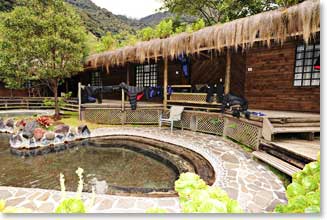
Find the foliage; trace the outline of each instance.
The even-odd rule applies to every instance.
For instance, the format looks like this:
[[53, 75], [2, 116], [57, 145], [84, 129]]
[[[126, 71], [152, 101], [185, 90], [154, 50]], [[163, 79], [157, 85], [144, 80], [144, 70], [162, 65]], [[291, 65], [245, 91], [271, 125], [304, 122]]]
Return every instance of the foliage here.
[[118, 34], [114, 34], [109, 31], [105, 36], [101, 37], [100, 42], [96, 45], [92, 47], [96, 47], [96, 51], [99, 52], [108, 51], [127, 46], [131, 46], [135, 45], [138, 41], [148, 41], [155, 38], [166, 38], [175, 34], [183, 32], [191, 32], [199, 30], [205, 26], [203, 19], [200, 19], [191, 24], [181, 23], [177, 20], [167, 19], [166, 20], [162, 20], [159, 24], [154, 27], [147, 27], [137, 31], [135, 35], [131, 33], [126, 31], [124, 31]]
[[36, 121], [42, 126], [46, 128], [47, 128], [52, 125], [53, 125], [53, 121], [51, 117], [49, 116], [41, 116], [37, 118]]
[[[209, 186], [197, 175], [193, 173], [187, 172], [189, 173], [182, 173], [177, 181], [175, 181], [175, 190], [178, 192], [180, 204], [183, 213], [241, 213], [243, 212], [239, 205], [237, 201], [230, 198], [225, 191], [218, 187]], [[158, 213], [164, 210], [154, 208], [148, 210], [147, 213]]]
[[318, 161], [312, 162], [306, 165], [303, 170], [297, 173], [292, 176], [292, 182], [287, 188], [286, 196], [288, 200], [288, 204], [284, 205], [277, 205], [274, 211], [280, 213], [320, 213], [320, 157], [318, 157]]
[[157, 38], [166, 38], [172, 35], [174, 31], [173, 28], [173, 22], [170, 18], [169, 20], [164, 20], [159, 23], [155, 28], [155, 34]]
[[162, 8], [178, 15], [182, 15], [185, 14], [198, 17], [204, 19], [207, 25], [210, 25], [222, 22], [227, 22], [239, 18], [247, 16], [274, 9], [280, 6], [289, 6], [297, 3], [302, 1], [296, 0], [250, 0], [246, 1], [232, 0], [195, 0], [191, 1], [187, 0], [161, 0], [164, 6]]
[[[64, 176], [61, 172], [60, 175], [60, 183], [62, 195], [62, 200], [60, 204], [58, 206], [55, 211], [57, 213], [84, 213], [88, 210], [87, 209], [84, 203], [81, 198], [81, 194], [83, 189], [84, 180], [83, 179], [83, 174], [84, 170], [82, 168], [78, 168], [75, 172], [79, 178], [79, 180], [77, 190], [77, 194], [75, 198], [66, 198], [65, 185], [65, 181]], [[93, 193], [91, 205], [95, 204], [94, 203], [95, 195], [93, 187], [92, 189], [92, 193]]]
[[237, 201], [230, 198], [225, 191], [218, 187], [209, 186], [197, 175], [193, 173], [184, 173], [180, 175], [180, 177], [175, 183], [175, 189], [178, 193], [180, 198], [180, 204], [184, 213], [242, 213], [242, 211], [237, 202]]
[[70, 77], [83, 69], [83, 58], [86, 54], [86, 48], [85, 41], [86, 31], [83, 26], [81, 20], [72, 7], [67, 4], [62, 0], [50, 0], [46, 1], [40, 0], [20, 0], [12, 11], [1, 15], [1, 23], [0, 27], [2, 31], [0, 46], [0, 64], [1, 78], [5, 82], [7, 87], [14, 88], [21, 88], [27, 80], [39, 80], [47, 84], [54, 94], [55, 100], [55, 115], [59, 118], [58, 93], [58, 87], [64, 78]]
[[6, 201], [4, 200], [0, 200], [0, 213], [30, 213], [33, 211], [30, 209], [21, 207], [17, 208], [16, 207], [8, 206], [6, 208]]
[[[58, 105], [60, 108], [65, 106], [67, 104], [67, 100], [72, 96], [72, 92], [67, 92], [69, 93], [64, 93], [64, 95], [60, 97], [58, 97]], [[51, 98], [46, 98], [43, 100], [43, 104], [46, 106], [51, 107], [55, 107], [55, 100]]]

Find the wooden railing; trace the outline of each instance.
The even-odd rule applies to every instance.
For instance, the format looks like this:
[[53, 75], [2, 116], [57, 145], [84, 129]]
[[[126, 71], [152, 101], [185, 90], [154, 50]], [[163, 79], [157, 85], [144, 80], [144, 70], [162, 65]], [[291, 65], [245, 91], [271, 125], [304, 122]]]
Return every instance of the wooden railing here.
[[[46, 106], [44, 103], [44, 99], [55, 99], [52, 97], [0, 97], [0, 110], [21, 109], [50, 109], [54, 107]], [[65, 105], [60, 108], [63, 110], [74, 111], [78, 112], [78, 101], [76, 98], [72, 98], [68, 100], [67, 99]]]

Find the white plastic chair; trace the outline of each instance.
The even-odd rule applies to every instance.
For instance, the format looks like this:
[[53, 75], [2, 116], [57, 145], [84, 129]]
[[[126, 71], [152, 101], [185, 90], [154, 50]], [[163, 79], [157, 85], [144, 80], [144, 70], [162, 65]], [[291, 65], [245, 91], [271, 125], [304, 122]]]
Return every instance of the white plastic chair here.
[[[171, 106], [170, 110], [169, 111], [169, 118], [163, 118], [163, 116], [161, 113], [159, 121], [159, 126], [161, 129], [162, 123], [170, 123], [171, 131], [172, 133], [173, 129], [173, 125], [175, 121], [181, 121], [182, 114], [184, 110], [184, 107], [182, 106]], [[182, 128], [183, 131], [183, 125], [181, 122]]]

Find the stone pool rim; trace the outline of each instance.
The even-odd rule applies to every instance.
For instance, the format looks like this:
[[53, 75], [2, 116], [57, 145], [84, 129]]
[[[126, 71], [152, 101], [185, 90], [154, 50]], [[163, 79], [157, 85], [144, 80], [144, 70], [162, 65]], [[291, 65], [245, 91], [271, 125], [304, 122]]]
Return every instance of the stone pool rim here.
[[[181, 173], [182, 167], [168, 157], [164, 157], [156, 152], [147, 147], [146, 145], [151, 146], [152, 148], [167, 152], [170, 154], [179, 156], [190, 164], [195, 172], [202, 177], [206, 181], [208, 185], [213, 185], [216, 181], [216, 172], [214, 167], [206, 157], [199, 153], [187, 147], [186, 147], [165, 141], [160, 140], [156, 138], [151, 138], [138, 135], [115, 134], [111, 135], [91, 136], [88, 138], [84, 138], [61, 144], [40, 147], [27, 149], [23, 148], [22, 149], [10, 148], [10, 152], [15, 156], [26, 157], [31, 157], [44, 155], [64, 151], [72, 148], [85, 146], [90, 144], [90, 148], [94, 146], [104, 148], [111, 148], [113, 143], [126, 140], [128, 142], [134, 142], [135, 146], [130, 146], [126, 143], [128, 149], [130, 150], [138, 144], [143, 146], [137, 147], [142, 152], [136, 151], [134, 152], [139, 153], [156, 160], [173, 170], [178, 178]], [[154, 197], [164, 197], [177, 196], [177, 194], [174, 190], [174, 187], [170, 188], [160, 188], [156, 189], [140, 187], [130, 187], [111, 185], [109, 186], [122, 191], [119, 192], [111, 192], [106, 194], [112, 195], [129, 196]], [[103, 142], [104, 146], [99, 145], [96, 141], [112, 141], [106, 147], [104, 142]], [[146, 153], [155, 154], [158, 158], [156, 159]], [[206, 167], [205, 171], [201, 170], [201, 164]], [[115, 148], [125, 148], [121, 146], [112, 147]], [[159, 157], [162, 161], [158, 160]]]

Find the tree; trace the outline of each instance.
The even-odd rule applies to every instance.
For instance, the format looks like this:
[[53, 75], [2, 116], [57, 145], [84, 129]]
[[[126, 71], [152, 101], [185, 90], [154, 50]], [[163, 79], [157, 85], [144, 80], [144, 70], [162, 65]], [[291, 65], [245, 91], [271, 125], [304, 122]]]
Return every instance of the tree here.
[[100, 43], [99, 43], [97, 48], [97, 52], [101, 52], [109, 50], [112, 50], [118, 48], [118, 43], [115, 37], [111, 32], [107, 32], [105, 36], [101, 37]]
[[55, 107], [55, 119], [60, 119], [58, 99], [58, 86], [64, 79], [72, 76], [82, 70], [86, 49], [85, 42], [86, 36], [86, 32], [79, 17], [73, 9], [62, 0], [20, 0], [12, 11], [1, 15], [1, 24], [0, 26], [2, 33], [0, 44], [0, 67], [1, 77], [8, 87], [13, 88], [20, 88], [27, 80], [38, 80], [46, 83], [54, 95]]
[[259, 13], [265, 11], [274, 9], [280, 6], [289, 6], [298, 3], [304, 0], [248, 0], [244, 1], [236, 0], [161, 0], [163, 4], [162, 9], [167, 9], [172, 12], [178, 15], [186, 14], [198, 17], [203, 19], [207, 25], [226, 22], [239, 18]]
[[160, 38], [164, 38], [168, 37], [174, 33], [173, 22], [171, 19], [167, 19], [169, 20], [164, 20], [159, 23], [155, 28], [156, 37]]

